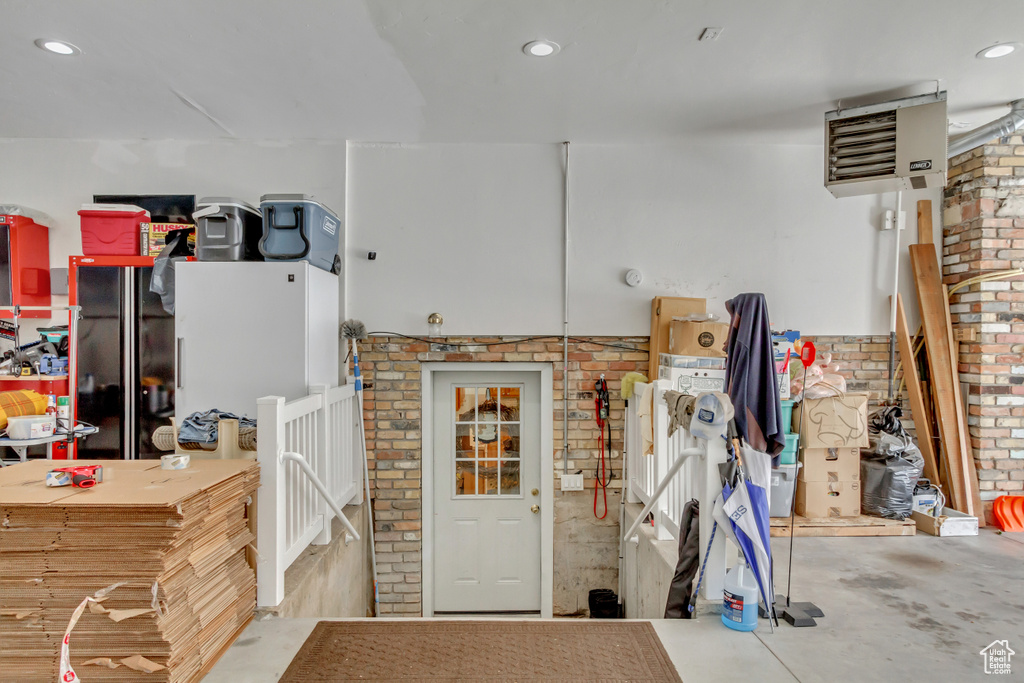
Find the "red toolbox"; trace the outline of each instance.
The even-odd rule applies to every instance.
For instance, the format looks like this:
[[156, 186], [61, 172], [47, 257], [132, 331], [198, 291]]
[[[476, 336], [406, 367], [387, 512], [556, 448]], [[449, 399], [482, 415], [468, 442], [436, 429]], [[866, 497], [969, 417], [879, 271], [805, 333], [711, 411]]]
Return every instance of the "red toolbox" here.
[[150, 220], [149, 212], [137, 206], [116, 204], [85, 204], [78, 213], [80, 217], [82, 238], [82, 254], [89, 256], [135, 256], [139, 254], [140, 246], [140, 224]]
[[[0, 306], [49, 306], [51, 302], [48, 231], [47, 226], [35, 221], [32, 214], [20, 207], [6, 205], [0, 207]], [[20, 312], [23, 318], [51, 318], [52, 311], [35, 310]], [[2, 311], [0, 318], [9, 318], [13, 316], [12, 312]]]

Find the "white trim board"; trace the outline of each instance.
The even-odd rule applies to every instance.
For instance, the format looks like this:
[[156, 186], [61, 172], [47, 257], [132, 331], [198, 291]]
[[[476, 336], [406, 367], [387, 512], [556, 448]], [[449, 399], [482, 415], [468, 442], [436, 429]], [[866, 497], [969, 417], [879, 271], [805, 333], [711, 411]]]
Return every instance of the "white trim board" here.
[[531, 372], [540, 374], [541, 450], [541, 618], [553, 617], [553, 504], [554, 494], [553, 433], [553, 371], [551, 363], [457, 362], [423, 362], [421, 366], [421, 490], [422, 547], [421, 582], [422, 615], [426, 617], [433, 617], [433, 516], [433, 372]]

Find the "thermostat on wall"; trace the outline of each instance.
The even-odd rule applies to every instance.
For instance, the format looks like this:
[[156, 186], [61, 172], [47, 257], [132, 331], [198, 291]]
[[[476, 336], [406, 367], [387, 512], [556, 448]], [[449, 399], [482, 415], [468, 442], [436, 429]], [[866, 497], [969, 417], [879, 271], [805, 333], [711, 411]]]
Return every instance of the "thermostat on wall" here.
[[636, 269], [629, 269], [625, 275], [625, 280], [628, 285], [632, 287], [638, 286], [642, 281], [642, 274], [640, 270]]

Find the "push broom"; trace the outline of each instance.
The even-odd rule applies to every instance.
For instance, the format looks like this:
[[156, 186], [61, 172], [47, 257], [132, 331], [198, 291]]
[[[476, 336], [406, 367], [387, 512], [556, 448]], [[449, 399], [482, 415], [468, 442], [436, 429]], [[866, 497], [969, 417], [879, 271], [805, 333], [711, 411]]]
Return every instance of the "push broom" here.
[[357, 344], [357, 340], [367, 339], [367, 332], [365, 326], [362, 322], [354, 319], [348, 319], [342, 323], [341, 330], [342, 337], [348, 340], [353, 361], [355, 384], [355, 392], [358, 399], [358, 421], [365, 490], [365, 495], [369, 517], [369, 548], [373, 581], [374, 616], [379, 616], [379, 600], [377, 566], [375, 552], [373, 504], [370, 493], [368, 466], [368, 461], [363, 410], [363, 387], [361, 377]]

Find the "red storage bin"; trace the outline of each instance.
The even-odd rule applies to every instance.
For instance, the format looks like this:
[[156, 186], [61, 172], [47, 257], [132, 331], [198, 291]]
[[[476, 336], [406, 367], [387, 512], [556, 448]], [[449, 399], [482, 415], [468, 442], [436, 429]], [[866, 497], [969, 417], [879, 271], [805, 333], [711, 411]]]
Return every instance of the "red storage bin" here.
[[85, 204], [78, 213], [81, 218], [82, 248], [83, 255], [96, 256], [110, 255], [121, 256], [135, 256], [140, 254], [140, 223], [150, 221], [149, 212], [137, 206], [113, 204]]

